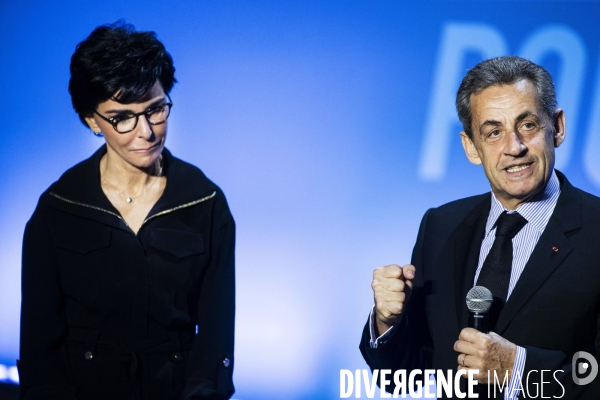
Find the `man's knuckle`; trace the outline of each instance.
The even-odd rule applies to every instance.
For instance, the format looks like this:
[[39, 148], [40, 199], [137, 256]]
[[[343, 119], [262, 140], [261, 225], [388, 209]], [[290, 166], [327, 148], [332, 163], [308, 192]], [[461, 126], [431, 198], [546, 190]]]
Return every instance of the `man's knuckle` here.
[[403, 304], [395, 301], [391, 307], [391, 311], [396, 315], [401, 313], [403, 309]]
[[381, 306], [382, 307], [377, 308], [377, 314], [379, 317], [388, 318], [390, 314], [389, 310], [385, 307]]

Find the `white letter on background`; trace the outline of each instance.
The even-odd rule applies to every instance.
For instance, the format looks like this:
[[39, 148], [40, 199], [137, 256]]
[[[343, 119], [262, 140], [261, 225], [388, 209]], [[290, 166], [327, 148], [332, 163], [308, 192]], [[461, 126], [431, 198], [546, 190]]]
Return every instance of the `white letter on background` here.
[[[435, 387], [435, 373], [436, 371], [432, 369], [425, 369], [424, 374], [424, 379], [423, 377], [424, 383], [424, 398], [436, 398]], [[430, 392], [429, 389], [432, 385], [433, 387], [433, 393]], [[431, 375], [433, 375], [433, 379], [430, 379]]]
[[460, 380], [462, 375], [466, 375], [466, 370], [462, 369], [457, 371], [454, 380], [454, 388], [455, 394], [457, 398], [465, 398], [467, 393], [463, 393], [460, 389]]
[[464, 56], [467, 52], [476, 51], [485, 59], [506, 54], [507, 48], [505, 41], [498, 30], [486, 24], [448, 23], [443, 30], [441, 43], [436, 63], [436, 70], [431, 93], [429, 109], [425, 126], [424, 139], [418, 169], [418, 176], [424, 180], [434, 181], [443, 179], [446, 171], [450, 150], [451, 137], [455, 137], [455, 142], [459, 143], [458, 132], [453, 132], [452, 128], [457, 119], [455, 108], [455, 95], [465, 72], [461, 69]]
[[591, 109], [589, 111], [591, 116], [588, 125], [586, 142], [584, 146], [583, 163], [584, 161], [585, 170], [590, 180], [600, 189], [600, 56], [598, 62], [598, 69], [596, 72], [596, 79], [594, 89]]
[[557, 95], [558, 107], [565, 110], [568, 126], [566, 139], [556, 153], [556, 169], [563, 169], [567, 167], [570, 159], [577, 132], [577, 117], [579, 110], [579, 103], [587, 59], [586, 49], [579, 35], [568, 27], [559, 25], [549, 25], [542, 28], [530, 36], [524, 44], [520, 52], [520, 56], [539, 64], [546, 55], [554, 53], [560, 57], [561, 63], [561, 71], [558, 77], [553, 77]]
[[396, 397], [401, 393], [402, 396], [406, 397], [407, 392], [406, 389], [406, 370], [396, 370], [394, 374], [394, 382], [396, 386], [393, 394], [395, 398]]
[[374, 369], [373, 372], [372, 382], [369, 381], [368, 371], [367, 370], [363, 370], [363, 376], [366, 395], [369, 398], [374, 398], [375, 391], [377, 386], [376, 384], [379, 371], [378, 369]]
[[386, 392], [386, 388], [391, 382], [390, 380], [385, 377], [390, 374], [391, 374], [391, 370], [389, 369], [384, 369], [380, 371], [380, 390], [381, 390], [380, 394], [380, 398], [391, 398], [391, 394]]
[[[423, 372], [419, 369], [413, 369], [409, 375], [409, 394], [414, 397], [420, 398], [422, 395], [421, 388], [422, 390], [422, 381], [420, 380], [416, 380], [415, 382], [415, 376], [417, 375], [421, 375], [422, 373]], [[417, 386], [417, 391], [414, 391], [414, 386]]]
[[453, 397], [452, 382], [452, 370], [447, 370], [447, 378], [444, 374], [443, 370], [438, 369], [436, 374], [437, 380], [437, 398], [442, 397], [442, 389], [444, 392], [446, 397]]
[[340, 372], [340, 398], [348, 398], [351, 396], [354, 383], [353, 382], [353, 376], [350, 370], [341, 369]]

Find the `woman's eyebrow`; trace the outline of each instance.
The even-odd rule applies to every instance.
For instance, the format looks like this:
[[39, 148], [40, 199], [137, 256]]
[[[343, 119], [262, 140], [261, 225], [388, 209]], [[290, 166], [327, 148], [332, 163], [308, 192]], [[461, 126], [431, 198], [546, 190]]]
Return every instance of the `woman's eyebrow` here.
[[126, 109], [112, 109], [114, 110], [110, 110], [104, 111], [104, 114], [116, 114], [114, 115], [121, 114], [134, 114], [134, 112], [130, 110]]
[[158, 105], [167, 100], [167, 97], [165, 96], [159, 99], [158, 99], [150, 104], [147, 108], [150, 108], [154, 106]]
[[[135, 112], [129, 109], [110, 109], [112, 110], [107, 110], [103, 112], [106, 114], [127, 114], [127, 113], [131, 114], [135, 114]], [[163, 102], [167, 99], [166, 97], [162, 97], [153, 102], [149, 105], [146, 108], [146, 110], [153, 107], [158, 105]]]

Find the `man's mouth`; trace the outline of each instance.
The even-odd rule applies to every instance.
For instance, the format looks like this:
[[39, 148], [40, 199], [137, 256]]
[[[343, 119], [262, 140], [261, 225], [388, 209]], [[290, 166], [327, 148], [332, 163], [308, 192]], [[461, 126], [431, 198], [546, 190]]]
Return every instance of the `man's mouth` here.
[[520, 171], [525, 169], [529, 167], [532, 163], [530, 163], [526, 164], [518, 165], [507, 168], [506, 169], [507, 172], [512, 173]]

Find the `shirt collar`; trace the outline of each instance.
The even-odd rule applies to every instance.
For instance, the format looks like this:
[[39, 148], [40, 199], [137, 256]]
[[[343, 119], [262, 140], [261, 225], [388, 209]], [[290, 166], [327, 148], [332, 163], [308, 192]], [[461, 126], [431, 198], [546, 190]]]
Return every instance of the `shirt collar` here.
[[522, 204], [515, 210], [509, 210], [501, 204], [493, 192], [491, 198], [491, 207], [486, 226], [486, 235], [490, 233], [495, 226], [498, 218], [502, 212], [506, 211], [510, 213], [517, 212], [526, 219], [531, 226], [536, 230], [543, 231], [556, 205], [560, 192], [560, 182], [554, 170], [553, 171], [544, 191], [538, 194], [528, 202]]

